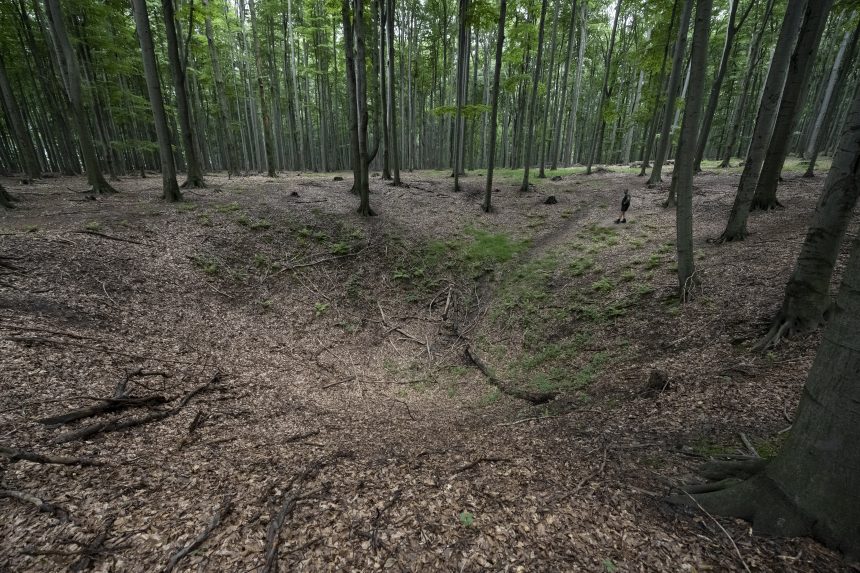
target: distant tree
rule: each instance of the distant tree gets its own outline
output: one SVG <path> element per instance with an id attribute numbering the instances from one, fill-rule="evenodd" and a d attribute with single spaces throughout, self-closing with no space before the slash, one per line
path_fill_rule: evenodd
<path id="1" fill-rule="evenodd" d="M 845 554 L 849 560 L 860 558 L 860 471 L 860 390 L 856 375 L 860 370 L 860 347 L 857 342 L 860 331 L 860 238 L 855 238 L 844 274 L 831 321 L 824 331 L 820 345 L 805 386 L 789 437 L 773 460 L 747 464 L 746 474 L 751 477 L 725 488 L 693 496 L 694 502 L 687 496 L 679 496 L 674 500 L 681 503 L 696 503 L 711 513 L 742 518 L 751 521 L 754 531 L 762 534 L 792 537 L 810 536 Z M 840 197 L 850 190 L 856 196 L 860 172 L 860 90 L 855 95 L 825 187 L 818 211 L 831 200 L 826 210 L 833 214 L 839 209 Z M 829 229 L 823 239 L 834 244 L 842 236 Z M 825 233 L 822 229 L 811 229 L 808 238 Z M 710 474 L 719 477 L 719 468 L 712 467 Z M 735 462 L 735 478 L 739 465 Z"/>
<path id="2" fill-rule="evenodd" d="M 368 137 L 367 133 L 368 119 L 366 67 L 366 49 L 364 31 L 364 0 L 353 0 L 353 33 L 355 45 L 355 76 L 356 88 L 359 165 L 359 179 L 356 183 L 357 191 L 360 198 L 358 213 L 364 216 L 371 216 L 375 214 L 370 206 L 369 197 L 369 176 L 368 169 L 371 158 L 368 149 Z"/>
<path id="3" fill-rule="evenodd" d="M 41 168 L 36 154 L 36 150 L 30 132 L 25 123 L 7 75 L 6 68 L 2 54 L 0 54 L 0 100 L 4 104 L 15 138 L 22 172 L 25 178 L 36 179 L 41 177 Z"/>
<path id="4" fill-rule="evenodd" d="M 537 115 L 537 105 L 543 45 L 545 20 L 547 5 L 547 0 L 542 0 L 539 24 L 537 52 L 532 81 L 531 95 L 529 99 L 530 107 L 527 123 L 527 134 L 525 143 L 524 164 L 524 175 L 520 190 L 526 193 L 529 189 L 529 174 L 532 157 L 532 146 L 534 135 L 535 116 Z"/>
<path id="5" fill-rule="evenodd" d="M 491 203 L 493 175 L 495 163 L 498 108 L 499 91 L 502 62 L 506 8 L 507 4 L 506 0 L 500 0 L 499 16 L 495 58 L 495 65 L 492 92 L 492 106 L 489 138 L 487 176 L 484 199 L 482 206 L 483 212 L 490 212 L 492 208 Z"/>
<path id="6" fill-rule="evenodd" d="M 84 105 L 81 83 L 81 74 L 78 61 L 78 57 L 73 48 L 66 27 L 64 16 L 59 0 L 45 0 L 49 23 L 63 82 L 70 105 L 87 176 L 91 191 L 95 193 L 115 193 L 116 191 L 105 179 L 101 172 L 88 121 L 88 115 Z"/>
<path id="7" fill-rule="evenodd" d="M 386 36 L 388 51 L 387 108 L 390 150 L 390 162 L 393 184 L 397 186 L 401 185 L 400 172 L 400 157 L 398 144 L 395 97 L 395 70 L 394 33 L 395 6 L 393 0 L 387 0 Z"/>
<path id="8" fill-rule="evenodd" d="M 707 65 L 708 48 L 712 7 L 712 0 L 697 0 L 696 13 L 691 53 L 691 72 L 672 183 L 677 197 L 676 236 L 678 267 L 679 292 L 682 300 L 686 302 L 695 284 L 695 270 L 693 249 L 692 188 L 695 158 L 695 149 L 702 113 L 702 103 Z"/>
<path id="9" fill-rule="evenodd" d="M 144 73 L 158 141 L 163 185 L 163 198 L 171 202 L 181 201 L 182 197 L 176 178 L 176 172 L 171 143 L 171 138 L 165 113 L 159 77 L 152 38 L 149 18 L 146 4 L 146 0 L 132 0 L 134 17 L 143 60 Z"/>
<path id="10" fill-rule="evenodd" d="M 597 110 L 598 115 L 594 134 L 592 139 L 593 141 L 586 170 L 587 175 L 591 173 L 594 161 L 599 161 L 603 142 L 603 135 L 605 128 L 605 110 L 606 102 L 611 94 L 611 89 L 609 85 L 609 81 L 612 64 L 612 59 L 620 14 L 622 5 L 622 0 L 618 0 L 615 10 L 611 35 L 604 62 L 604 76 L 603 83 L 600 94 L 600 98 Z"/>
<path id="11" fill-rule="evenodd" d="M 789 0 L 769 70 L 756 120 L 751 143 L 727 226 L 720 238 L 720 242 L 743 240 L 747 235 L 747 220 L 754 193 L 775 125 L 783 89 L 793 51 L 799 32 L 808 0 Z"/>
<path id="12" fill-rule="evenodd" d="M 269 107 L 266 100 L 265 78 L 265 73 L 262 62 L 262 58 L 257 28 L 258 27 L 254 0 L 249 0 L 250 15 L 254 55 L 256 66 L 256 74 L 259 100 L 262 119 L 265 153 L 266 168 L 268 177 L 275 177 L 274 143 L 273 138 Z"/>

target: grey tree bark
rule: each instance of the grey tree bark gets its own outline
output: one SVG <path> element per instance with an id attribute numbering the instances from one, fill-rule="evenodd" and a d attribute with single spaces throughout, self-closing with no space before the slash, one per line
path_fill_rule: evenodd
<path id="1" fill-rule="evenodd" d="M 600 97 L 600 101 L 597 108 L 597 120 L 592 142 L 592 146 L 586 171 L 586 174 L 591 174 L 593 163 L 600 160 L 603 136 L 605 128 L 604 106 L 606 105 L 606 101 L 610 95 L 609 80 L 611 69 L 612 57 L 614 49 L 618 23 L 621 10 L 622 0 L 617 1 L 611 36 L 604 63 L 605 67 L 604 76 Z"/>
<path id="2" fill-rule="evenodd" d="M 547 0 L 542 0 L 538 34 L 538 42 L 536 58 L 533 76 L 530 100 L 530 108 L 528 113 L 527 126 L 527 135 L 525 143 L 524 162 L 524 173 L 520 191 L 525 192 L 529 191 L 529 178 L 530 166 L 532 158 L 532 147 L 534 135 L 534 131 L 535 117 L 537 113 L 537 103 L 538 89 L 542 60 L 545 19 L 547 6 Z"/>
<path id="3" fill-rule="evenodd" d="M 6 191 L 4 187 L 0 183 L 0 207 L 7 208 L 9 209 L 14 208 L 14 204 L 15 198 Z"/>
<path id="4" fill-rule="evenodd" d="M 482 206 L 484 213 L 492 210 L 491 202 L 493 175 L 495 160 L 499 91 L 504 39 L 504 31 L 506 11 L 506 0 L 500 0 L 500 10 L 496 46 L 492 94 L 492 105 L 489 140 L 487 175 L 484 199 Z"/>
<path id="5" fill-rule="evenodd" d="M 205 186 L 201 164 L 194 142 L 195 135 L 192 127 L 191 112 L 189 103 L 185 69 L 181 62 L 175 24 L 175 15 L 173 5 L 173 0 L 162 0 L 162 8 L 165 24 L 168 58 L 169 64 L 173 78 L 181 135 L 187 166 L 186 181 L 181 185 L 183 187 L 201 188 Z"/>
<path id="6" fill-rule="evenodd" d="M 375 214 L 370 206 L 369 197 L 369 161 L 367 128 L 368 122 L 367 93 L 366 66 L 366 50 L 364 34 L 364 0 L 353 0 L 353 30 L 355 46 L 355 61 L 354 65 L 356 86 L 357 116 L 359 159 L 358 163 L 360 171 L 358 183 L 356 183 L 360 201 L 358 213 L 363 216 L 371 216 Z"/>
<path id="7" fill-rule="evenodd" d="M 719 239 L 720 242 L 743 240 L 747 235 L 747 220 L 755 189 L 774 128 L 791 57 L 799 32 L 807 0 L 789 0 L 763 92 L 762 99 L 757 115 L 750 148 L 726 229 Z"/>
<path id="8" fill-rule="evenodd" d="M 395 98 L 395 80 L 394 25 L 395 11 L 394 0 L 387 0 L 386 38 L 388 47 L 388 80 L 387 84 L 388 94 L 387 108 L 390 150 L 390 162 L 393 184 L 397 186 L 401 185 L 400 174 L 400 159 L 398 143 Z"/>
<path id="9" fill-rule="evenodd" d="M 557 38 L 558 18 L 561 1 L 556 0 L 555 6 L 552 31 L 550 44 L 551 48 L 546 89 L 546 98 L 544 110 L 544 114 L 542 120 L 540 146 L 539 173 L 538 178 L 545 178 L 545 166 L 547 149 L 552 139 L 547 137 L 547 127 L 553 92 L 555 91 L 552 80 L 555 70 L 555 61 L 557 45 Z"/>
<path id="10" fill-rule="evenodd" d="M 463 119 L 462 108 L 465 103 L 466 84 L 468 80 L 466 70 L 469 50 L 467 45 L 466 24 L 469 0 L 461 0 L 459 4 L 458 23 L 458 44 L 456 90 L 456 105 L 454 129 L 454 150 L 453 165 L 454 191 L 460 191 L 459 178 L 463 167 L 460 162 L 463 155 L 463 131 L 461 127 Z"/>
<path id="11" fill-rule="evenodd" d="M 684 2 L 680 18 L 678 34 L 674 48 L 673 61 L 667 92 L 667 96 L 660 136 L 655 153 L 654 162 L 648 182 L 648 186 L 653 186 L 661 181 L 662 169 L 668 154 L 670 143 L 670 135 L 675 109 L 675 102 L 682 75 L 684 55 L 686 48 L 690 19 L 694 0 L 683 0 Z M 672 202 L 666 205 L 671 206 Z"/>
<path id="12" fill-rule="evenodd" d="M 7 75 L 5 64 L 2 54 L 0 54 L 0 97 L 5 106 L 15 140 L 19 156 L 22 172 L 27 179 L 36 179 L 41 177 L 41 168 L 37 157 L 37 153 L 30 132 L 25 123 Z"/>
<path id="13" fill-rule="evenodd" d="M 270 177 L 276 177 L 274 154 L 274 147 L 271 122 L 270 120 L 269 109 L 266 103 L 264 73 L 257 28 L 258 27 L 255 8 L 255 0 L 249 0 L 250 16 L 251 23 L 253 48 L 256 67 L 256 72 L 258 95 L 262 120 L 265 158 L 267 174 Z"/>
<path id="14" fill-rule="evenodd" d="M 155 57 L 149 18 L 146 5 L 146 0 L 132 0 L 135 23 L 142 54 L 144 73 L 158 141 L 163 183 L 163 198 L 171 202 L 176 202 L 182 199 L 177 180 L 174 159 L 171 147 L 171 139 L 164 108 L 157 65 Z"/>
<path id="15" fill-rule="evenodd" d="M 860 558 L 860 455 L 860 387 L 856 380 L 860 365 L 860 238 L 855 238 L 830 323 L 826 328 L 814 362 L 810 370 L 790 434 L 777 457 L 751 478 L 729 488 L 695 496 L 695 502 L 711 513 L 742 518 L 752 522 L 754 531 L 761 534 L 791 537 L 810 536 L 845 554 L 848 560 Z M 857 92 L 827 180 L 823 196 L 840 197 L 848 191 L 856 195 L 860 172 L 860 99 Z M 821 236 L 832 244 L 836 237 L 831 227 Z M 674 500 L 681 503 L 692 503 L 688 496 L 679 496 Z M 835 213 L 837 200 L 825 209 Z M 810 229 L 810 237 L 821 232 Z"/>
<path id="16" fill-rule="evenodd" d="M 563 130 L 564 120 L 564 112 L 567 101 L 567 94 L 570 63 L 574 39 L 576 20 L 577 1 L 573 0 L 571 7 L 571 18 L 568 31 L 566 56 L 564 62 L 563 73 L 561 82 L 562 86 L 562 91 L 557 103 L 556 121 L 554 121 L 551 127 L 552 134 L 551 165 L 551 170 L 556 170 L 558 167 L 559 157 L 561 153 L 561 135 Z"/>
<path id="17" fill-rule="evenodd" d="M 218 124 L 224 146 L 225 160 L 228 175 L 237 174 L 237 162 L 234 141 L 232 135 L 230 116 L 225 87 L 216 46 L 214 40 L 211 15 L 208 9 L 208 0 L 203 0 L 205 15 L 205 32 L 210 58 L 210 65 L 212 69 L 216 98 L 218 106 L 219 119 Z"/>
<path id="18" fill-rule="evenodd" d="M 693 247 L 693 220 L 692 216 L 693 184 L 695 153 L 694 143 L 697 139 L 701 117 L 707 61 L 711 14 L 713 0 L 697 0 L 691 55 L 691 74 L 673 175 L 672 185 L 677 196 L 676 237 L 678 269 L 679 293 L 682 301 L 688 300 L 696 283 Z"/>
<path id="19" fill-rule="evenodd" d="M 358 114 L 356 90 L 357 90 L 355 68 L 354 35 L 352 20 L 350 0 L 342 0 L 342 17 L 344 33 L 346 81 L 347 87 L 348 119 L 349 123 L 351 167 L 353 172 L 353 180 L 352 193 L 358 194 L 361 177 L 358 126 Z"/>
<path id="20" fill-rule="evenodd" d="M 779 206 L 776 193 L 792 134 L 809 87 L 811 72 L 833 0 L 818 0 L 808 4 L 805 17 L 790 64 L 774 128 L 750 208 L 754 210 L 769 210 Z"/>
<path id="21" fill-rule="evenodd" d="M 58 0 L 45 0 L 49 24 L 59 66 L 62 73 L 64 86 L 68 96 L 70 105 L 87 176 L 91 191 L 97 193 L 115 193 L 116 191 L 103 177 L 93 142 L 82 95 L 79 64 L 67 32 L 63 13 Z"/>

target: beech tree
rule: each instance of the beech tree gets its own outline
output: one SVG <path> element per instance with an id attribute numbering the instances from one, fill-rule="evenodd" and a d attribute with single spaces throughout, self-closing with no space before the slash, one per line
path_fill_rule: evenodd
<path id="1" fill-rule="evenodd" d="M 542 55 L 545 20 L 547 5 L 547 0 L 542 0 L 539 20 L 537 53 L 531 87 L 531 95 L 529 99 L 530 105 L 527 123 L 527 133 L 525 143 L 524 162 L 524 171 L 523 178 L 520 190 L 524 192 L 529 191 L 529 179 L 530 167 L 532 160 L 532 147 L 534 135 L 534 131 L 535 117 L 537 113 L 538 93 Z"/>
<path id="2" fill-rule="evenodd" d="M 493 209 L 491 203 L 492 193 L 493 173 L 495 164 L 496 144 L 499 91 L 503 53 L 505 21 L 507 6 L 506 0 L 500 0 L 495 58 L 495 64 L 493 80 L 492 95 L 491 129 L 489 134 L 488 161 L 485 192 L 482 207 L 483 212 L 489 212 Z"/>

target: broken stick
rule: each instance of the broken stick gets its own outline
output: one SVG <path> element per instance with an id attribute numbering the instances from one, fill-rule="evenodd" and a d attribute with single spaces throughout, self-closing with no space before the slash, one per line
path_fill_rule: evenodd
<path id="1" fill-rule="evenodd" d="M 163 570 L 164 573 L 170 573 L 183 558 L 202 545 L 215 529 L 219 526 L 222 521 L 232 510 L 232 501 L 229 495 L 225 497 L 221 506 L 215 513 L 207 526 L 191 543 L 180 549 L 171 556 L 167 564 Z"/>

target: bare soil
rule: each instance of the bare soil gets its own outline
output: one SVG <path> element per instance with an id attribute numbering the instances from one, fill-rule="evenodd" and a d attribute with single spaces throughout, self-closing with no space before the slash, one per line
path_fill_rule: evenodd
<path id="1" fill-rule="evenodd" d="M 207 176 L 209 189 L 189 191 L 179 206 L 162 202 L 158 175 L 116 183 L 120 195 L 88 197 L 83 178 L 47 179 L 26 187 L 2 181 L 22 201 L 0 218 L 0 447 L 103 461 L 95 467 L 0 460 L 0 489 L 23 492 L 60 507 L 68 519 L 16 498 L 0 498 L 0 570 L 154 571 L 166 567 L 172 555 L 198 537 L 229 499 L 231 508 L 175 570 L 252 572 L 264 567 L 267 533 L 276 541 L 281 570 L 308 571 L 745 571 L 838 571 L 851 569 L 840 556 L 810 540 L 753 537 L 748 524 L 667 505 L 662 498 L 679 484 L 695 480 L 694 468 L 711 456 L 749 454 L 741 434 L 764 456 L 774 455 L 789 425 L 818 342 L 817 336 L 788 341 L 766 356 L 748 351 L 775 312 L 823 181 L 788 177 L 779 190 L 785 210 L 751 215 L 749 240 L 721 246 L 707 242 L 723 230 L 738 174 L 711 171 L 696 177 L 696 244 L 701 290 L 689 305 L 674 303 L 674 215 L 660 207 L 667 188 L 644 189 L 643 180 L 621 170 L 536 181 L 535 191 L 519 194 L 515 180 L 499 179 L 493 215 L 479 212 L 483 178 L 471 173 L 460 194 L 440 172 L 404 173 L 402 189 L 372 179 L 373 219 L 357 217 L 348 174 L 282 174 L 279 178 Z M 118 383 L 129 397 L 163 396 L 167 403 L 123 409 L 53 428 L 38 420 L 115 397 Z M 463 355 L 466 347 L 484 357 L 505 385 L 553 392 L 555 400 L 536 406 L 500 391 Z M 155 421 L 58 444 L 58 436 L 91 423 L 133 419 L 174 408 Z M 625 226 L 612 224 L 623 189 L 630 188 L 634 201 Z M 269 527 L 283 507 L 281 528 Z M 189 391 L 213 380 L 193 397 Z"/>

